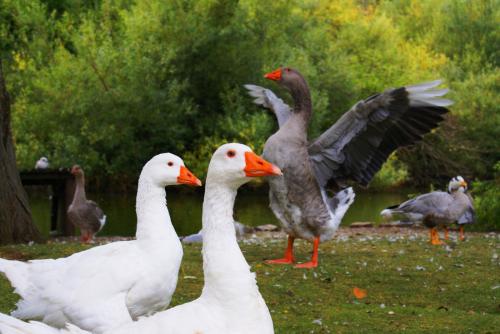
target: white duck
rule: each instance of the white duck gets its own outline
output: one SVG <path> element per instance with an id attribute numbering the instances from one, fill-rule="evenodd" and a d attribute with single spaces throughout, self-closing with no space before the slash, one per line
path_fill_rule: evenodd
<path id="1" fill-rule="evenodd" d="M 48 158 L 43 156 L 38 160 L 37 161 L 35 165 L 35 169 L 38 170 L 45 170 L 49 168 L 50 164 L 48 160 Z"/>
<path id="2" fill-rule="evenodd" d="M 227 334 L 267 334 L 274 333 L 272 321 L 269 311 L 258 289 L 255 278 L 238 245 L 233 224 L 233 207 L 238 188 L 255 176 L 281 175 L 281 171 L 275 166 L 255 155 L 248 146 L 240 144 L 226 144 L 217 149 L 212 158 L 208 170 L 203 207 L 203 264 L 205 284 L 201 296 L 193 301 L 156 314 L 105 332 L 107 334 Z M 84 334 L 73 327 L 65 331 L 53 330 L 43 325 L 23 322 L 4 315 L 0 315 L 0 328 L 3 334 L 28 334 L 41 327 L 47 332 L 40 331 L 36 334 L 75 333 Z"/>
<path id="3" fill-rule="evenodd" d="M 141 316 L 148 315 L 167 307 L 176 286 L 178 273 L 183 253 L 181 244 L 173 227 L 166 204 L 165 186 L 178 184 L 201 185 L 200 181 L 185 167 L 181 158 L 169 153 L 156 155 L 145 165 L 140 175 L 136 201 L 137 223 L 136 240 L 111 243 L 74 254 L 66 258 L 28 261 L 24 262 L 0 259 L 0 272 L 3 272 L 21 297 L 12 315 L 17 318 L 39 320 L 56 327 L 63 327 L 68 322 L 95 333 L 101 333 L 110 328 L 130 322 Z"/>

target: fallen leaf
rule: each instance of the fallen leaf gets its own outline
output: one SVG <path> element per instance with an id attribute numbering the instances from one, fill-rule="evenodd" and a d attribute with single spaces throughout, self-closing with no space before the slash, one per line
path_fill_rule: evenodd
<path id="1" fill-rule="evenodd" d="M 367 291 L 363 289 L 357 288 L 359 287 L 354 287 L 353 289 L 353 293 L 356 298 L 358 299 L 362 299 L 366 297 L 367 295 Z"/>

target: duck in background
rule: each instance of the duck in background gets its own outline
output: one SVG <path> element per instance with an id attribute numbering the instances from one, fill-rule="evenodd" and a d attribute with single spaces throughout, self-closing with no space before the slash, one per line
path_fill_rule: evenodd
<path id="1" fill-rule="evenodd" d="M 397 219 L 404 219 L 413 222 L 417 222 L 422 221 L 424 225 L 430 228 L 430 242 L 434 245 L 440 245 L 444 243 L 439 239 L 437 226 L 442 226 L 445 230 L 445 239 L 448 239 L 448 225 L 458 222 L 460 229 L 460 239 L 464 241 L 463 225 L 475 222 L 475 214 L 472 199 L 466 192 L 467 188 L 467 184 L 461 175 L 451 179 L 448 188 L 448 192 L 436 191 L 424 194 L 398 205 L 392 206 L 382 211 L 381 214 L 386 220 Z"/>
<path id="2" fill-rule="evenodd" d="M 48 160 L 48 158 L 43 156 L 38 160 L 37 161 L 35 165 L 35 170 L 45 170 L 49 168 L 50 164 Z"/>
<path id="3" fill-rule="evenodd" d="M 273 111 L 278 121 L 279 130 L 266 140 L 263 157 L 282 169 L 284 178 L 270 178 L 270 207 L 288 234 L 288 245 L 283 258 L 266 262 L 273 264 L 294 264 L 293 243 L 297 237 L 313 242 L 313 253 L 310 261 L 296 266 L 302 268 L 313 268 L 318 266 L 318 248 L 320 243 L 333 238 L 345 213 L 354 200 L 353 188 L 346 188 L 348 181 L 353 181 L 363 186 L 367 185 L 391 153 L 400 147 L 412 144 L 422 139 L 422 136 L 436 128 L 448 111 L 445 107 L 453 103 L 449 100 L 441 98 L 449 91 L 445 89 L 433 89 L 442 83 L 437 81 L 387 90 L 358 102 L 334 124 L 316 139 L 310 142 L 308 138 L 308 126 L 312 117 L 312 105 L 311 96 L 307 82 L 297 70 L 285 66 L 265 75 L 266 78 L 272 80 L 289 91 L 293 99 L 294 105 L 290 107 L 268 89 L 253 85 L 245 85 L 255 103 Z"/>
<path id="4" fill-rule="evenodd" d="M 54 327 L 63 328 L 68 322 L 96 334 L 102 333 L 111 328 L 132 322 L 142 316 L 149 315 L 166 308 L 169 304 L 177 283 L 178 273 L 183 254 L 182 246 L 172 224 L 166 202 L 165 186 L 182 184 L 200 186 L 201 182 L 185 166 L 181 158 L 169 153 L 156 155 L 145 164 L 139 178 L 136 202 L 137 224 L 136 240 L 114 242 L 77 253 L 65 258 L 40 260 L 25 262 L 0 259 L 0 272 L 4 273 L 21 298 L 17 304 L 17 309 L 11 313 L 16 318 L 39 320 Z M 43 333 L 40 328 L 36 328 L 33 333 Z"/>
<path id="5" fill-rule="evenodd" d="M 75 177 L 75 189 L 72 202 L 68 208 L 67 213 L 69 219 L 72 224 L 80 230 L 82 243 L 90 243 L 94 237 L 104 226 L 107 218 L 102 209 L 94 201 L 86 199 L 84 170 L 79 165 L 75 165 L 71 168 L 71 172 Z"/>

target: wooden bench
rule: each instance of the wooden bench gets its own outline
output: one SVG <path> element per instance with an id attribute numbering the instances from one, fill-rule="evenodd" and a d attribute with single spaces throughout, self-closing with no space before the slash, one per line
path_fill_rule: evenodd
<path id="1" fill-rule="evenodd" d="M 51 234 L 63 235 L 67 236 L 75 234 L 75 228 L 70 222 L 67 216 L 67 210 L 72 201 L 75 185 L 75 179 L 68 169 L 50 170 L 38 170 L 24 171 L 20 173 L 21 180 L 24 187 L 34 185 L 41 186 L 46 185 L 52 187 L 51 212 Z"/>

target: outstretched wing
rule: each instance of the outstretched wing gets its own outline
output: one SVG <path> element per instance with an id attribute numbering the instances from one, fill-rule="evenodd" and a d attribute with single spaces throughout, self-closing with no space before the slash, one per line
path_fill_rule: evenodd
<path id="1" fill-rule="evenodd" d="M 283 100 L 279 98 L 270 90 L 256 85 L 247 84 L 243 86 L 248 90 L 249 95 L 255 98 L 254 103 L 268 109 L 272 110 L 276 116 L 280 127 L 286 122 L 291 114 L 291 109 Z"/>
<path id="2" fill-rule="evenodd" d="M 391 89 L 358 102 L 333 125 L 318 138 L 309 145 L 310 160 L 319 183 L 323 187 L 332 179 L 338 184 L 347 179 L 354 180 L 363 186 L 367 185 L 391 153 L 400 147 L 412 144 L 420 140 L 443 120 L 443 115 L 449 111 L 446 107 L 452 104 L 451 100 L 441 98 L 447 93 L 449 89 L 434 89 L 442 82 L 439 80 L 431 82 Z"/>

